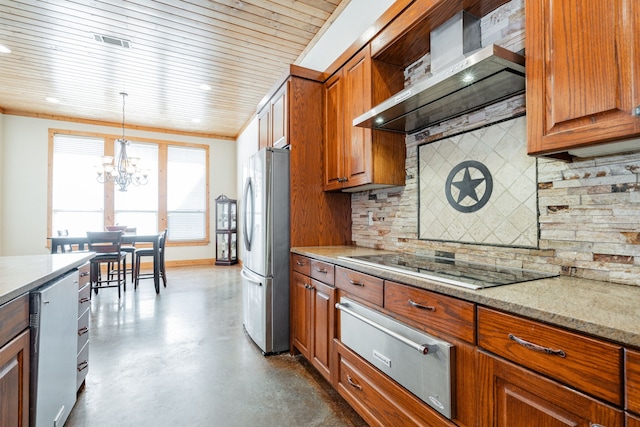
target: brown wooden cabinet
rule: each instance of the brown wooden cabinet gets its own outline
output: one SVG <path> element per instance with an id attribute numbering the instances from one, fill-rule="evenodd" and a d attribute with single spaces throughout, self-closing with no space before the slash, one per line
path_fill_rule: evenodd
<path id="1" fill-rule="evenodd" d="M 294 348 L 309 360 L 311 357 L 311 298 L 309 294 L 309 288 L 311 285 L 311 278 L 296 271 L 292 273 L 290 288 L 291 302 L 291 339 L 292 353 Z"/>
<path id="2" fill-rule="evenodd" d="M 618 406 L 622 406 L 622 350 L 621 346 L 527 319 L 482 307 L 478 307 L 478 345 L 482 348 L 538 372 Z"/>
<path id="3" fill-rule="evenodd" d="M 349 189 L 355 191 L 401 185 L 405 185 L 405 148 L 404 135 L 352 126 L 353 119 L 369 110 L 376 103 L 385 99 L 393 93 L 393 89 L 398 90 L 402 89 L 401 72 L 396 68 L 381 63 L 375 64 L 370 55 L 370 46 L 366 45 L 325 83 L 324 111 L 325 125 L 325 178 L 324 187 L 325 191 Z M 393 68 L 395 73 L 388 72 L 388 68 Z"/>
<path id="4" fill-rule="evenodd" d="M 288 143 L 288 106 L 289 80 L 287 80 L 269 100 L 258 113 L 259 149 L 266 147 L 284 148 Z"/>
<path id="5" fill-rule="evenodd" d="M 258 142 L 259 144 L 258 149 L 261 149 L 272 146 L 271 131 L 271 111 L 269 103 L 268 105 L 264 106 L 262 110 L 258 112 L 257 119 L 258 117 Z"/>
<path id="6" fill-rule="evenodd" d="M 351 243 L 351 198 L 349 194 L 328 193 L 323 190 L 324 170 L 322 161 L 323 155 L 323 84 L 325 77 L 323 73 L 291 65 L 286 75 L 265 98 L 265 103 L 258 107 L 260 135 L 265 134 L 270 135 L 272 145 L 279 147 L 286 145 L 290 148 L 290 246 L 312 246 L 343 245 Z"/>
<path id="7" fill-rule="evenodd" d="M 478 307 L 478 346 L 482 349 L 479 353 L 480 381 L 482 391 L 480 402 L 483 426 L 511 427 L 541 425 L 568 426 L 624 426 L 624 414 L 622 410 L 622 347 L 617 345 L 528 319 L 487 308 Z"/>
<path id="8" fill-rule="evenodd" d="M 626 398 L 625 405 L 626 409 L 640 415 L 640 352 L 635 350 L 625 349 L 625 394 Z"/>
<path id="9" fill-rule="evenodd" d="M 334 335 L 335 290 L 332 286 L 334 271 L 332 265 L 294 255 L 292 259 L 292 266 L 293 270 L 291 287 L 292 301 L 291 338 L 292 346 L 298 349 L 327 380 L 332 382 L 332 346 Z M 308 270 L 312 276 L 325 278 L 326 284 L 303 273 Z"/>
<path id="10" fill-rule="evenodd" d="M 640 43 L 640 3 L 634 0 L 615 0 L 604 2 L 585 2 L 581 0 L 537 0 L 526 2 L 526 41 L 528 150 L 530 154 L 541 154 L 563 152 L 569 149 L 601 142 L 629 138 L 640 134 L 640 74 L 640 51 L 637 47 Z"/>
<path id="11" fill-rule="evenodd" d="M 480 390 L 481 426 L 496 427 L 566 426 L 579 427 L 588 427 L 597 425 L 609 427 L 622 427 L 624 423 L 624 415 L 622 411 L 524 368 L 480 350 L 479 355 L 480 379 L 482 386 Z"/>
<path id="12" fill-rule="evenodd" d="M 30 346 L 29 319 L 29 296 L 26 294 L 0 306 L 0 427 L 29 426 L 29 394 L 30 372 Z"/>

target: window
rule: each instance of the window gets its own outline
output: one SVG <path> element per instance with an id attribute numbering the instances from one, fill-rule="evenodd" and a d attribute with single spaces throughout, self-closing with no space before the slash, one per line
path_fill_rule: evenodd
<path id="1" fill-rule="evenodd" d="M 205 152 L 201 149 L 186 147 L 175 147 L 169 146 L 168 151 L 167 188 L 167 209 L 170 235 L 173 240 L 193 240 L 204 234 L 206 229 L 207 209 L 206 185 L 207 181 L 206 161 Z"/>
<path id="2" fill-rule="evenodd" d="M 135 226 L 137 234 L 146 234 L 158 231 L 158 156 L 159 150 L 157 144 L 139 143 L 130 141 L 127 147 L 127 156 L 141 158 L 139 166 L 149 170 L 148 184 L 137 186 L 133 184 L 129 185 L 126 192 L 119 191 L 116 186 L 114 197 L 114 223 L 130 226 Z M 115 157 L 120 153 L 119 144 L 116 144 Z M 204 238 L 204 234 L 195 237 L 200 239 Z"/>
<path id="3" fill-rule="evenodd" d="M 207 244 L 209 239 L 208 225 L 209 211 L 208 184 L 208 167 L 209 147 L 205 145 L 175 143 L 137 138 L 127 146 L 127 155 L 140 158 L 140 166 L 149 170 L 148 184 L 139 186 L 129 185 L 126 192 L 121 192 L 113 183 L 99 184 L 96 180 L 95 165 L 100 165 L 103 154 L 118 155 L 119 144 L 113 135 L 82 135 L 76 132 L 52 130 L 50 132 L 49 235 L 56 234 L 58 230 L 68 230 L 70 235 L 83 235 L 89 230 L 102 230 L 105 225 L 119 224 L 136 227 L 139 234 L 152 233 L 168 228 L 170 241 L 197 244 Z"/>
<path id="4" fill-rule="evenodd" d="M 98 164 L 103 152 L 104 142 L 102 138 L 79 137 L 68 135 L 57 135 L 54 142 L 53 153 L 53 162 L 54 166 L 51 175 L 51 230 L 53 234 L 60 230 L 68 230 L 70 235 L 84 235 L 87 230 L 99 230 L 104 228 L 104 195 L 95 179 L 96 172 L 93 165 Z"/>

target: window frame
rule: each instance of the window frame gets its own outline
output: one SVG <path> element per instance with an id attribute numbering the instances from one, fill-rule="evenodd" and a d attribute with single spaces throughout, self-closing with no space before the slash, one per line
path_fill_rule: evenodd
<path id="1" fill-rule="evenodd" d="M 131 137 L 132 142 L 158 144 L 158 231 L 164 230 L 167 226 L 168 222 L 167 195 L 167 183 L 168 147 L 173 146 L 199 148 L 205 150 L 206 185 L 205 190 L 206 203 L 205 222 L 205 234 L 204 239 L 193 240 L 167 241 L 167 245 L 176 246 L 205 246 L 210 244 L 210 217 L 211 213 L 210 198 L 210 146 L 205 144 L 199 144 L 140 137 Z M 48 132 L 48 171 L 47 194 L 47 230 L 48 236 L 53 236 L 55 232 L 52 228 L 53 190 L 53 161 L 54 139 L 56 134 L 96 138 L 104 138 L 104 155 L 114 156 L 115 142 L 121 136 L 101 133 L 50 128 Z M 104 224 L 113 224 L 115 213 L 115 186 L 111 183 L 105 183 L 104 198 Z"/>

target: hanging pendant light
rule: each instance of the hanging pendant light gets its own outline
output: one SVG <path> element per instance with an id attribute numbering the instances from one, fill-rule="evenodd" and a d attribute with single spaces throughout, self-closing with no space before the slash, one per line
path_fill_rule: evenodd
<path id="1" fill-rule="evenodd" d="M 103 156 L 102 161 L 102 165 L 96 167 L 97 177 L 99 183 L 113 182 L 119 186 L 119 191 L 126 192 L 129 184 L 140 185 L 148 184 L 148 170 L 139 168 L 138 163 L 140 159 L 136 157 L 128 157 L 126 149 L 130 142 L 125 137 L 125 99 L 128 94 L 124 92 L 120 92 L 123 98 L 122 117 L 122 137 L 116 141 L 120 143 L 120 149 L 117 157 L 114 162 L 113 156 Z"/>

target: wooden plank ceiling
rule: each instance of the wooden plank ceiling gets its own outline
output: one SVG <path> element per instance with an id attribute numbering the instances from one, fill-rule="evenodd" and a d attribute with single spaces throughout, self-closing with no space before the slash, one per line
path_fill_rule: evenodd
<path id="1" fill-rule="evenodd" d="M 122 124 L 122 91 L 127 93 L 125 116 L 127 127 L 162 129 L 174 132 L 229 138 L 235 138 L 253 115 L 260 100 L 285 72 L 289 64 L 295 63 L 308 45 L 313 44 L 350 0 L 100 0 L 0 0 L 0 44 L 11 49 L 11 53 L 0 53 L 0 111 L 6 114 L 21 114 Z M 130 41 L 131 49 L 95 41 L 95 34 Z M 47 96 L 59 99 L 57 104 L 46 101 Z M 209 90 L 202 89 L 201 84 L 210 86 Z"/>

